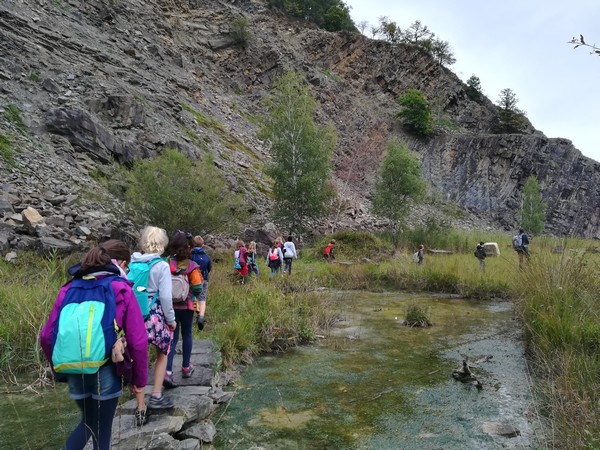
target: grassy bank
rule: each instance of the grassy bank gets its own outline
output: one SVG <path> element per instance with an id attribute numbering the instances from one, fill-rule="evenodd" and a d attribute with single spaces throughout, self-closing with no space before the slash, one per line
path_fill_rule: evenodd
<path id="1" fill-rule="evenodd" d="M 336 237 L 337 263 L 329 264 L 320 259 L 320 251 L 326 239 L 302 250 L 302 259 L 295 262 L 293 276 L 268 279 L 268 269 L 261 260 L 261 277 L 240 287 L 234 280 L 229 256 L 218 258 L 210 282 L 207 311 L 207 325 L 201 337 L 213 339 L 221 351 L 225 367 L 250 362 L 257 354 L 309 342 L 329 327 L 338 313 L 321 287 L 346 290 L 444 292 L 475 299 L 500 297 L 514 300 L 526 331 L 529 362 L 534 381 L 537 411 L 549 421 L 553 432 L 547 448 L 599 448 L 597 439 L 600 435 L 600 357 L 600 324 L 597 298 L 600 291 L 600 279 L 597 275 L 600 256 L 592 251 L 595 243 L 578 240 L 563 241 L 536 239 L 532 246 L 533 256 L 523 270 L 519 270 L 516 255 L 510 248 L 510 236 L 486 236 L 485 240 L 476 233 L 454 237 L 446 243 L 454 254 L 427 254 L 424 266 L 417 266 L 410 257 L 421 237 L 396 248 L 385 239 L 357 233 L 338 233 Z M 13 381 L 16 373 L 26 369 L 42 373 L 45 363 L 37 345 L 37 335 L 52 305 L 57 291 L 66 278 L 64 268 L 73 261 L 22 254 L 16 267 L 0 260 L 0 365 L 0 375 Z M 502 256 L 488 259 L 485 273 L 479 270 L 477 259 L 472 254 L 475 243 L 482 240 L 499 242 Z M 563 253 L 555 253 L 558 247 L 564 248 Z"/>

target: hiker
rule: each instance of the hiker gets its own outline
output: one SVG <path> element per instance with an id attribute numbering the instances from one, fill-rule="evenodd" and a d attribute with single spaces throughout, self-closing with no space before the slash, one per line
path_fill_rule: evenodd
<path id="1" fill-rule="evenodd" d="M 479 260 L 479 264 L 480 270 L 485 271 L 485 260 L 487 256 L 487 254 L 484 246 L 484 242 L 479 242 L 479 244 L 477 244 L 476 249 L 474 253 L 475 257 Z"/>
<path id="2" fill-rule="evenodd" d="M 243 285 L 248 274 L 247 256 L 248 252 L 247 248 L 242 240 L 238 240 L 235 245 L 236 249 L 234 253 L 235 262 L 234 263 L 234 267 L 240 276 L 239 282 Z"/>
<path id="3" fill-rule="evenodd" d="M 259 276 L 259 269 L 256 258 L 257 257 L 256 246 L 256 241 L 251 241 L 248 246 L 248 254 L 247 258 L 248 270 L 248 276 L 251 277 L 253 273 L 257 279 Z"/>
<path id="4" fill-rule="evenodd" d="M 284 243 L 283 236 L 278 236 L 277 238 L 276 236 L 275 242 L 281 251 L 284 258 L 285 258 L 285 255 L 286 249 L 283 244 Z M 278 272 L 281 273 L 283 272 L 283 264 L 281 264 L 278 269 Z"/>
<path id="5" fill-rule="evenodd" d="M 192 239 L 191 234 L 178 230 L 171 238 L 167 248 L 169 256 L 168 261 L 171 274 L 173 305 L 177 324 L 173 334 L 170 351 L 167 358 L 167 365 L 163 383 L 166 388 L 173 388 L 177 387 L 173 377 L 172 367 L 180 332 L 182 337 L 182 378 L 190 378 L 194 371 L 194 366 L 190 363 L 193 343 L 192 331 L 194 319 L 194 314 L 198 308 L 198 303 L 193 299 L 201 294 L 203 287 L 203 278 L 198 265 L 190 259 Z"/>
<path id="6" fill-rule="evenodd" d="M 294 258 L 297 259 L 297 254 L 295 246 L 293 242 L 292 236 L 288 236 L 287 240 L 283 246 L 284 268 L 284 273 L 288 272 L 288 275 L 291 275 L 292 269 L 292 262 Z"/>
<path id="7" fill-rule="evenodd" d="M 329 243 L 325 248 L 323 252 L 323 258 L 328 261 L 330 261 L 335 260 L 334 249 L 335 243 L 335 239 L 331 239 Z"/>
<path id="8" fill-rule="evenodd" d="M 113 420 L 122 391 L 121 379 L 117 376 L 116 367 L 110 360 L 111 356 L 106 354 L 105 343 L 113 330 L 112 339 L 117 339 L 114 327 L 109 326 L 107 331 L 94 334 L 94 338 L 99 337 L 104 340 L 100 346 L 103 356 L 96 364 L 95 372 L 91 373 L 91 369 L 82 369 L 83 364 L 87 363 L 85 367 L 90 367 L 90 361 L 79 361 L 79 368 L 73 368 L 74 364 L 60 364 L 59 354 L 65 356 L 70 342 L 75 342 L 74 355 L 81 356 L 80 343 L 87 336 L 81 336 L 82 331 L 87 335 L 86 331 L 75 328 L 80 321 L 74 319 L 70 306 L 77 305 L 76 311 L 95 311 L 81 308 L 82 301 L 88 301 L 84 296 L 93 285 L 100 287 L 107 296 L 103 301 L 103 308 L 109 315 L 112 308 L 114 320 L 104 315 L 109 325 L 115 322 L 118 328 L 123 330 L 132 359 L 132 380 L 131 391 L 136 392 L 143 392 L 147 381 L 147 337 L 144 324 L 137 301 L 129 283 L 119 276 L 120 271 L 111 261 L 111 257 L 105 249 L 98 245 L 87 252 L 80 263 L 70 268 L 68 273 L 74 277 L 61 288 L 56 299 L 48 320 L 40 334 L 40 344 L 58 379 L 62 376 L 68 383 L 69 394 L 81 411 L 81 420 L 68 437 L 65 445 L 65 449 L 83 449 L 91 436 L 94 449 L 108 450 L 111 444 Z M 95 316 L 88 312 L 88 318 L 82 321 L 89 324 Z M 114 297 L 114 306 L 110 307 L 110 302 Z M 95 295 L 92 300 L 101 301 Z"/>
<path id="9" fill-rule="evenodd" d="M 198 311 L 197 326 L 201 332 L 204 328 L 204 318 L 206 307 L 206 301 L 208 288 L 209 274 L 212 269 L 212 262 L 204 248 L 204 239 L 200 236 L 195 236 L 193 239 L 193 246 L 191 258 L 199 267 L 203 278 L 202 291 L 197 299 L 198 303 Z"/>
<path id="10" fill-rule="evenodd" d="M 530 255 L 529 250 L 529 237 L 527 233 L 525 233 L 524 229 L 520 228 L 518 232 L 512 239 L 513 249 L 517 252 L 519 260 L 519 268 L 523 269 L 524 265 L 524 261 L 529 259 Z"/>
<path id="11" fill-rule="evenodd" d="M 131 256 L 131 252 L 127 244 L 119 240 L 111 239 L 101 244 L 101 247 L 105 249 L 112 259 L 111 260 L 113 264 L 119 268 L 121 277 L 127 279 L 127 272 Z M 139 428 L 148 422 L 147 407 L 145 400 L 145 394 L 144 390 L 132 390 L 135 395 L 137 404 L 135 412 L 136 424 Z M 146 337 L 146 347 L 145 352 L 147 358 L 147 334 Z"/>
<path id="12" fill-rule="evenodd" d="M 416 257 L 418 266 L 419 265 L 421 265 L 425 262 L 424 261 L 425 248 L 423 244 L 419 245 L 418 250 L 416 254 L 417 258 Z"/>
<path id="13" fill-rule="evenodd" d="M 171 349 L 171 341 L 177 325 L 172 302 L 172 292 L 171 275 L 169 265 L 166 261 L 162 260 L 152 265 L 149 273 L 147 290 L 149 298 L 153 301 L 146 319 L 147 338 L 149 343 L 153 344 L 156 350 L 156 359 L 154 371 L 154 382 L 151 395 L 148 404 L 148 409 L 165 409 L 174 407 L 173 399 L 163 394 L 163 381 L 166 373 L 167 359 L 168 354 Z M 168 243 L 168 238 L 165 230 L 157 227 L 147 226 L 142 230 L 139 245 L 141 252 L 133 252 L 130 265 L 139 262 L 149 262 L 161 257 Z"/>
<path id="14" fill-rule="evenodd" d="M 279 246 L 277 241 L 274 241 L 268 252 L 266 259 L 266 263 L 270 270 L 269 278 L 272 279 L 279 270 L 282 264 L 283 260 L 283 254 Z"/>

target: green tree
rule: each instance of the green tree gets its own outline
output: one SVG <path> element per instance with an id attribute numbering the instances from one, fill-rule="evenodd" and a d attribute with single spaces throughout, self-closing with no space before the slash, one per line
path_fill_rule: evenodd
<path id="1" fill-rule="evenodd" d="M 183 154 L 175 150 L 167 150 L 153 160 L 136 161 L 130 173 L 125 197 L 129 205 L 143 216 L 151 220 L 152 224 L 166 229 L 169 233 L 179 228 L 195 232 L 207 233 L 224 230 L 234 216 L 239 221 L 246 220 L 247 214 L 244 210 L 242 196 L 232 193 L 225 179 L 218 171 L 209 155 L 201 162 L 192 162 Z"/>
<path id="2" fill-rule="evenodd" d="M 386 156 L 382 164 L 374 187 L 373 202 L 373 213 L 386 218 L 392 222 L 394 230 L 397 231 L 412 204 L 421 202 L 426 190 L 426 184 L 423 178 L 419 160 L 411 154 L 405 144 L 394 140 L 389 142 Z"/>
<path id="3" fill-rule="evenodd" d="M 545 213 L 547 206 L 543 201 L 538 182 L 535 176 L 530 176 L 527 179 L 523 189 L 523 203 L 521 213 L 521 227 L 529 232 L 535 234 L 539 234 L 543 231 L 545 223 Z"/>
<path id="4" fill-rule="evenodd" d="M 405 127 L 422 137 L 429 137 L 433 132 L 433 120 L 430 106 L 422 92 L 416 89 L 409 89 L 406 93 L 397 100 L 401 108 L 397 115 L 402 120 Z"/>
<path id="5" fill-rule="evenodd" d="M 408 43 L 414 44 L 418 44 L 424 41 L 432 41 L 435 35 L 434 33 L 430 31 L 428 27 L 417 20 L 408 27 L 402 34 L 402 41 Z"/>
<path id="6" fill-rule="evenodd" d="M 483 95 L 481 84 L 481 82 L 479 78 L 473 74 L 466 82 L 467 86 L 466 90 L 467 97 L 472 100 L 478 102 L 482 99 Z"/>
<path id="7" fill-rule="evenodd" d="M 434 39 L 431 43 L 431 52 L 432 56 L 436 59 L 438 63 L 447 66 L 453 65 L 456 61 L 456 59 L 449 43 L 440 39 Z"/>
<path id="8" fill-rule="evenodd" d="M 342 0 L 269 0 L 269 5 L 277 8 L 294 17 L 299 17 L 314 23 L 320 27 L 328 29 L 330 31 L 357 31 L 350 15 L 350 8 Z"/>
<path id="9" fill-rule="evenodd" d="M 384 36 L 386 40 L 390 42 L 395 43 L 399 41 L 402 35 L 400 27 L 398 26 L 396 22 L 392 21 L 386 16 L 382 16 L 378 18 L 379 24 L 378 31 Z"/>
<path id="10" fill-rule="evenodd" d="M 250 23 L 248 19 L 244 17 L 234 20 L 231 24 L 230 29 L 230 33 L 235 43 L 245 49 L 251 42 L 253 37 L 250 31 Z"/>
<path id="11" fill-rule="evenodd" d="M 498 113 L 498 122 L 496 128 L 498 132 L 507 133 L 516 133 L 522 131 L 525 124 L 525 113 L 516 106 L 518 101 L 518 100 L 514 92 L 509 88 L 505 88 L 500 92 L 497 104 L 499 108 Z"/>
<path id="12" fill-rule="evenodd" d="M 291 234 L 306 231 L 310 220 L 320 218 L 326 211 L 326 207 L 332 198 L 333 192 L 330 181 L 331 173 L 331 158 L 336 142 L 336 137 L 332 127 L 320 127 L 315 124 L 314 113 L 316 102 L 311 96 L 300 75 L 293 71 L 288 71 L 276 80 L 273 87 L 273 94 L 267 101 L 268 115 L 265 119 L 261 133 L 271 144 L 272 163 L 266 171 L 274 180 L 273 193 L 275 202 L 274 209 L 274 217 L 287 227 Z"/>

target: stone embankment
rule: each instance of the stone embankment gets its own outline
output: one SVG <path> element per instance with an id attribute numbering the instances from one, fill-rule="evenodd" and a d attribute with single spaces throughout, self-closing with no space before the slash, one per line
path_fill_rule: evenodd
<path id="1" fill-rule="evenodd" d="M 229 373 L 216 373 L 214 369 L 219 363 L 219 354 L 215 352 L 211 340 L 194 340 L 191 362 L 196 369 L 189 379 L 181 379 L 181 364 L 180 345 L 174 361 L 174 378 L 179 387 L 164 392 L 175 400 L 176 406 L 171 409 L 150 411 L 149 422 L 140 428 L 135 427 L 134 416 L 136 401 L 132 398 L 119 407 L 113 423 L 113 438 L 112 445 L 114 449 L 130 449 L 193 450 L 203 448 L 212 442 L 217 431 L 212 420 L 213 415 L 220 405 L 227 402 L 233 397 L 233 393 L 222 391 L 224 387 L 233 381 L 238 375 Z M 151 366 L 146 394 L 150 395 L 152 386 L 152 368 Z M 93 448 L 88 444 L 88 448 Z"/>

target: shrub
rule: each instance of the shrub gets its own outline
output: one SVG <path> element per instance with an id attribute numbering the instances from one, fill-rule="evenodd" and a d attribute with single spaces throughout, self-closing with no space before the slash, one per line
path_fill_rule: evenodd
<path id="1" fill-rule="evenodd" d="M 230 33 L 235 43 L 235 44 L 239 45 L 244 48 L 250 44 L 252 39 L 252 36 L 250 32 L 250 23 L 248 19 L 244 17 L 234 20 L 230 27 Z"/>
<path id="2" fill-rule="evenodd" d="M 9 137 L 0 134 L 0 156 L 5 162 L 9 166 L 14 166 L 14 151 L 11 145 L 11 141 L 10 141 Z"/>
<path id="3" fill-rule="evenodd" d="M 4 115 L 7 120 L 14 125 L 16 129 L 22 133 L 24 133 L 26 129 L 22 116 L 22 112 L 16 105 L 12 104 L 7 104 L 4 109 Z"/>
<path id="4" fill-rule="evenodd" d="M 431 318 L 431 314 L 430 309 L 417 304 L 409 304 L 406 309 L 404 325 L 412 327 L 427 327 L 432 325 Z"/>
<path id="5" fill-rule="evenodd" d="M 403 122 L 404 126 L 419 136 L 424 137 L 430 136 L 433 132 L 433 120 L 431 110 L 427 100 L 421 91 L 414 89 L 409 89 L 406 93 L 397 100 L 401 108 L 397 115 Z"/>
<path id="6" fill-rule="evenodd" d="M 149 218 L 155 225 L 166 229 L 169 233 L 177 229 L 183 229 L 195 232 L 210 232 L 219 231 L 234 224 L 229 217 L 236 216 L 236 223 L 245 221 L 247 213 L 244 209 L 240 195 L 232 193 L 226 181 L 213 164 L 211 157 L 207 155 L 203 162 L 192 162 L 184 155 L 175 150 L 168 150 L 154 160 L 140 161 L 136 162 L 130 174 L 130 179 L 125 197 L 130 206 L 139 211 L 140 215 Z"/>

